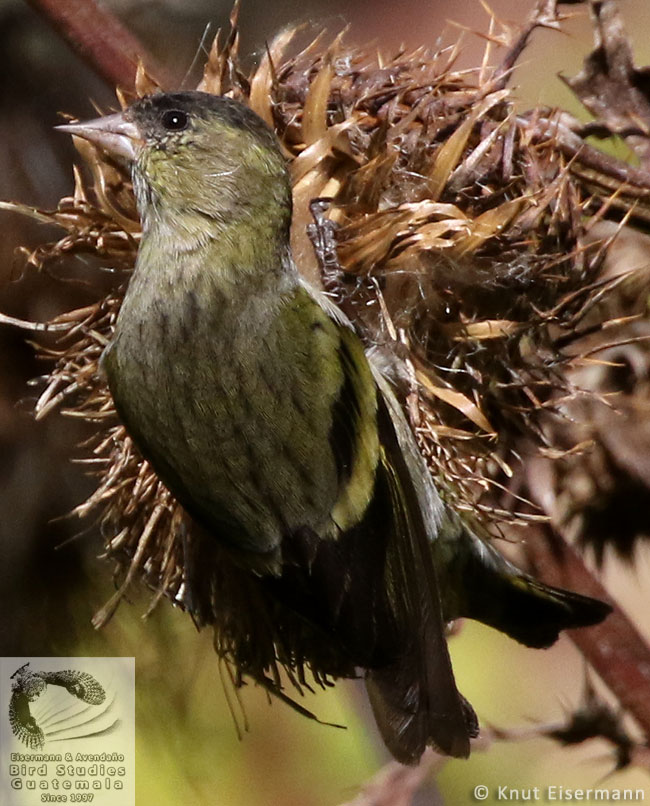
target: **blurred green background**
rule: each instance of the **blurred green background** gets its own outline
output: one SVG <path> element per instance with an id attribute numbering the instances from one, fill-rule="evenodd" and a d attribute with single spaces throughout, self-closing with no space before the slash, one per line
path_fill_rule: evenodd
<path id="1" fill-rule="evenodd" d="M 310 722 L 250 686 L 241 693 L 251 730 L 240 743 L 236 737 L 208 633 L 198 634 L 188 618 L 164 602 L 143 622 L 150 596 L 136 593 L 101 633 L 91 629 L 91 617 L 113 592 L 110 566 L 100 560 L 101 542 L 94 526 L 60 518 L 82 500 L 93 485 L 70 460 L 88 431 L 85 425 L 56 416 L 35 424 L 30 414 L 34 393 L 26 381 L 43 372 L 22 333 L 2 326 L 0 330 L 0 602 L 0 652 L 4 655 L 135 655 L 137 679 L 137 804 L 168 806 L 188 803 L 221 806 L 331 806 L 355 799 L 360 786 L 387 761 L 360 685 L 346 682 L 306 703 L 321 719 L 348 725 L 344 731 Z M 24 2 L 0 0 L 0 143 L 0 197 L 49 208 L 72 189 L 73 150 L 67 138 L 53 132 L 60 110 L 83 118 L 94 115 L 92 100 L 105 108 L 114 103 L 114 92 L 93 75 Z M 451 643 L 459 687 L 475 706 L 484 725 L 513 726 L 556 721 L 579 700 L 584 681 L 581 657 L 566 638 L 546 653 L 527 650 L 485 628 L 467 623 Z M 486 33 L 490 19 L 478 0 L 357 1 L 243 0 L 241 13 L 242 53 L 255 57 L 274 34 L 289 23 L 308 21 L 335 31 L 350 22 L 349 43 L 375 43 L 384 52 L 454 40 L 461 32 L 447 20 Z M 515 743 L 495 743 L 475 752 L 469 761 L 448 761 L 415 798 L 414 804 L 471 804 L 473 787 L 589 786 L 598 783 L 614 765 L 606 744 L 596 742 L 574 750 L 562 750 L 546 739 Z M 208 40 L 227 20 L 231 4 L 222 0 L 113 0 L 101 4 L 113 10 L 186 87 L 196 83 L 204 57 L 196 51 L 209 22 Z M 52 234 L 15 214 L 0 213 L 0 311 L 37 321 L 93 298 L 93 290 L 29 271 L 22 277 L 15 247 L 35 245 Z M 591 45 L 589 21 L 581 6 L 566 6 L 575 15 L 562 32 L 538 31 L 514 78 L 522 109 L 541 102 L 581 112 L 556 73 L 575 74 Z M 605 572 L 609 587 L 648 635 L 647 596 L 643 593 L 650 557 L 641 554 L 634 575 L 610 561 Z M 646 0 L 621 2 L 640 65 L 650 61 L 650 13 Z M 491 3 L 496 15 L 514 25 L 522 21 L 534 3 L 512 0 Z M 647 775 L 628 770 L 605 780 L 602 786 L 649 788 Z M 479 64 L 485 41 L 465 32 L 461 64 L 468 67 Z M 79 264 L 65 271 L 82 281 L 93 268 Z M 70 540 L 83 527 L 84 536 Z"/>

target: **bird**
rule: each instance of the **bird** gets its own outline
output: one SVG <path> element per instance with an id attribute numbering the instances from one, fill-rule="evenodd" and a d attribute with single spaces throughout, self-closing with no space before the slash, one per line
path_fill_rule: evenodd
<path id="1" fill-rule="evenodd" d="M 601 601 L 541 584 L 504 559 L 491 543 L 479 538 L 440 497 L 405 416 L 396 391 L 372 345 L 366 347 L 346 316 L 299 272 L 290 249 L 292 197 L 287 163 L 275 134 L 245 103 L 200 91 L 158 92 L 141 98 L 121 112 L 56 128 L 87 140 L 130 167 L 143 235 L 112 337 L 100 361 L 117 411 L 133 442 L 192 520 L 198 536 L 187 541 L 185 605 L 200 624 L 219 618 L 203 605 L 214 576 L 211 568 L 225 553 L 235 570 L 229 583 L 241 596 L 242 607 L 228 614 L 229 650 L 246 673 L 286 699 L 266 673 L 278 656 L 300 669 L 306 664 L 319 679 L 362 675 L 381 736 L 392 755 L 402 763 L 415 764 L 428 746 L 454 757 L 467 757 L 479 727 L 476 713 L 456 686 L 446 639 L 446 623 L 463 616 L 483 621 L 531 647 L 549 647 L 563 629 L 599 623 L 611 609 Z"/>
<path id="2" fill-rule="evenodd" d="M 31 662 L 26 662 L 11 675 L 12 682 L 11 687 L 12 693 L 9 705 L 9 719 L 13 734 L 30 749 L 43 749 L 45 742 L 45 733 L 31 713 L 30 704 L 39 698 L 46 690 L 48 685 L 61 686 L 78 699 L 89 704 L 98 705 L 104 702 L 106 695 L 103 687 L 90 673 L 73 670 L 63 670 L 54 672 L 36 671 L 29 668 Z"/>

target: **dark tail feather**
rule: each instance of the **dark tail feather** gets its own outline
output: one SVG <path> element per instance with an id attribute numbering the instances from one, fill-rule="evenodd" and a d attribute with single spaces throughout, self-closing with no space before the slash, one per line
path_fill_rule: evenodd
<path id="1" fill-rule="evenodd" d="M 442 694 L 441 701 L 445 692 L 428 690 L 426 682 L 419 680 L 414 670 L 418 664 L 411 664 L 406 657 L 403 662 L 377 670 L 369 670 L 366 676 L 366 687 L 375 718 L 384 742 L 393 756 L 402 764 L 413 764 L 418 762 L 427 745 L 449 756 L 467 758 L 471 747 L 468 739 L 478 735 L 478 720 L 470 704 L 459 693 L 455 692 L 461 704 L 460 715 L 456 700 L 450 709 L 446 709 L 443 702 L 432 702 L 430 697 L 435 694 Z"/>
<path id="2" fill-rule="evenodd" d="M 554 643 L 562 630 L 589 626 L 601 622 L 613 609 L 605 602 L 562 589 L 546 585 L 523 573 L 499 554 L 493 546 L 465 532 L 462 536 L 446 544 L 446 551 L 453 554 L 446 569 L 453 612 L 446 612 L 447 619 L 462 616 L 477 620 L 495 628 L 527 646 L 537 648 L 546 648 Z"/>
<path id="3" fill-rule="evenodd" d="M 589 626 L 600 623 L 613 609 L 604 602 L 569 591 L 549 586 L 523 574 L 509 576 L 493 573 L 486 576 L 468 596 L 466 615 L 498 629 L 526 646 L 545 649 L 554 643 L 562 630 Z"/>

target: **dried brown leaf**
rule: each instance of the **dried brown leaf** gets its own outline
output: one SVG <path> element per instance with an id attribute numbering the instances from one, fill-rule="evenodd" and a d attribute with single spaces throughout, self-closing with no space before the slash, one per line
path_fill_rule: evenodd
<path id="1" fill-rule="evenodd" d="M 159 92 L 161 88 L 152 76 L 147 73 L 144 63 L 140 59 L 137 66 L 135 82 L 135 90 L 137 97 L 142 97 Z"/>
<path id="2" fill-rule="evenodd" d="M 435 201 L 439 199 L 453 172 L 457 167 L 475 124 L 495 105 L 506 99 L 510 94 L 509 90 L 500 90 L 487 96 L 465 119 L 456 130 L 436 152 L 434 164 L 430 174 L 430 198 Z"/>
<path id="3" fill-rule="evenodd" d="M 321 138 L 307 147 L 294 160 L 290 167 L 292 181 L 295 187 L 310 171 L 317 169 L 320 163 L 327 157 L 331 156 L 336 152 L 353 158 L 354 155 L 349 142 L 348 133 L 354 123 L 351 119 L 329 127 Z"/>
<path id="4" fill-rule="evenodd" d="M 219 29 L 213 40 L 208 57 L 204 66 L 203 76 L 197 87 L 198 90 L 218 95 L 222 93 L 222 81 L 225 68 L 225 62 L 224 53 L 221 48 L 220 43 L 221 32 Z"/>
<path id="5" fill-rule="evenodd" d="M 254 72 L 250 84 L 249 106 L 270 126 L 274 126 L 273 109 L 273 91 L 278 79 L 275 66 L 280 60 L 284 52 L 301 28 L 300 26 L 295 26 L 284 31 L 277 35 L 266 49 L 262 57 L 260 64 Z"/>
<path id="6" fill-rule="evenodd" d="M 455 241 L 455 248 L 461 256 L 476 251 L 489 239 L 501 233 L 504 229 L 526 205 L 530 204 L 530 200 L 525 198 L 517 198 L 505 202 L 498 207 L 487 211 L 474 219 L 469 227 L 471 234 L 458 236 Z"/>
<path id="7" fill-rule="evenodd" d="M 511 320 L 483 320 L 465 324 L 459 323 L 445 327 L 446 331 L 451 338 L 457 341 L 473 340 L 477 341 L 495 339 L 499 339 L 513 335 L 520 331 L 523 327 L 522 323 Z"/>
<path id="8" fill-rule="evenodd" d="M 322 65 L 311 84 L 307 93 L 303 109 L 301 130 L 304 143 L 308 146 L 325 137 L 327 130 L 327 112 L 334 69 L 332 62 L 332 54 L 328 53 Z"/>
<path id="9" fill-rule="evenodd" d="M 457 409 L 472 422 L 491 436 L 496 436 L 496 433 L 483 413 L 477 405 L 460 392 L 434 383 L 426 372 L 421 370 L 416 370 L 416 377 L 418 381 L 428 393 L 450 405 Z"/>

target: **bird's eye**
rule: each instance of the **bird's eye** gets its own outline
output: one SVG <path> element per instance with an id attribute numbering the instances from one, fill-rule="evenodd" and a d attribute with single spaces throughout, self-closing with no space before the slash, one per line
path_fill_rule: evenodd
<path id="1" fill-rule="evenodd" d="M 162 125 L 169 131 L 180 131 L 185 129 L 189 122 L 189 117 L 186 112 L 179 110 L 167 110 L 162 114 L 161 119 Z"/>

